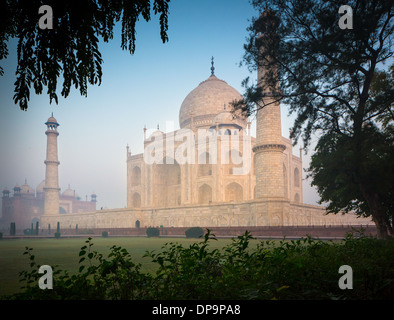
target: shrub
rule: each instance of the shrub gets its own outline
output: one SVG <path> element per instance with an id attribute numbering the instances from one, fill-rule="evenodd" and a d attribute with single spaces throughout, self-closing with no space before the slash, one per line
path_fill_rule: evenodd
<path id="1" fill-rule="evenodd" d="M 55 232 L 54 234 L 55 238 L 60 238 L 61 235 L 60 232 Z"/>
<path id="2" fill-rule="evenodd" d="M 251 236 L 248 231 L 243 235 L 233 239 L 232 243 L 221 249 L 210 247 L 211 240 L 217 240 L 208 229 L 203 241 L 195 242 L 187 246 L 172 242 L 165 244 L 160 251 L 148 251 L 144 256 L 150 259 L 157 266 L 155 273 L 144 273 L 141 264 L 136 264 L 126 249 L 116 246 L 111 247 L 108 257 L 92 249 L 93 244 L 90 237 L 79 253 L 79 271 L 72 275 L 67 271 L 57 269 L 53 272 L 55 285 L 53 290 L 42 290 L 36 285 L 40 275 L 37 271 L 37 264 L 31 248 L 27 248 L 24 254 L 28 255 L 31 271 L 20 272 L 21 281 L 27 284 L 23 292 L 13 295 L 10 299 L 28 300 L 35 299 L 75 299 L 97 300 L 101 299 L 186 300 L 249 300 L 274 299 L 295 300 L 350 299 L 356 300 L 365 299 L 392 299 L 394 291 L 394 270 L 393 265 L 394 241 L 384 241 L 362 236 L 358 238 L 349 235 L 341 242 L 324 241 L 313 239 L 309 237 L 297 240 L 263 241 L 256 245 L 250 245 Z M 354 269 L 353 290 L 341 290 L 338 285 L 338 281 L 341 276 L 337 270 L 342 265 L 349 265 Z"/>
<path id="3" fill-rule="evenodd" d="M 202 238 L 204 235 L 204 230 L 200 227 L 191 227 L 185 231 L 186 238 Z"/>
<path id="4" fill-rule="evenodd" d="M 152 227 L 148 227 L 150 228 L 147 228 L 146 232 L 148 237 L 158 237 L 160 234 L 160 230 L 158 228 Z"/>
<path id="5" fill-rule="evenodd" d="M 108 232 L 107 231 L 103 231 L 102 233 L 102 237 L 108 237 Z"/>
<path id="6" fill-rule="evenodd" d="M 3 233 L 0 232 L 0 241 L 3 237 Z"/>

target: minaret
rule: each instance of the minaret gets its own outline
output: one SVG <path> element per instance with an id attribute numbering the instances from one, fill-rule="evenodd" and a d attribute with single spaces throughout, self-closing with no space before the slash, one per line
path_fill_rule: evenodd
<path id="1" fill-rule="evenodd" d="M 272 72 L 276 76 L 277 72 L 276 67 L 267 68 L 267 63 L 260 62 L 258 68 L 258 84 L 263 90 L 263 94 L 261 104 L 264 106 L 257 111 L 256 136 L 256 144 L 253 150 L 256 154 L 256 199 L 284 199 L 284 193 L 283 153 L 286 148 L 282 141 L 281 128 L 281 121 L 280 102 L 275 102 L 275 97 L 273 97 L 272 90 L 265 88 L 263 81 L 264 72 Z M 278 18 L 274 15 L 272 11 L 266 10 L 260 17 L 256 24 L 260 33 L 258 40 L 267 40 L 263 37 L 268 37 L 272 38 L 278 24 Z M 267 48 L 260 47 L 261 51 Z"/>
<path id="2" fill-rule="evenodd" d="M 58 182 L 58 167 L 60 163 L 58 160 L 57 137 L 59 134 L 57 128 L 59 125 L 55 119 L 52 115 L 45 124 L 47 125 L 47 129 L 45 133 L 47 136 L 47 150 L 46 159 L 44 162 L 46 166 L 45 186 L 44 189 L 45 194 L 44 215 L 54 215 L 59 214 L 59 192 L 60 190 Z"/>

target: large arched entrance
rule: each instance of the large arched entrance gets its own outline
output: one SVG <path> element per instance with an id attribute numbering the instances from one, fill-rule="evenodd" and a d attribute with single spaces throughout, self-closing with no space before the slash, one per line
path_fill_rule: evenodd
<path id="1" fill-rule="evenodd" d="M 156 196 L 156 206 L 164 207 L 180 205 L 181 196 L 180 192 L 181 180 L 181 169 L 179 163 L 173 159 L 166 158 L 166 164 L 158 164 L 155 169 L 155 178 Z"/>

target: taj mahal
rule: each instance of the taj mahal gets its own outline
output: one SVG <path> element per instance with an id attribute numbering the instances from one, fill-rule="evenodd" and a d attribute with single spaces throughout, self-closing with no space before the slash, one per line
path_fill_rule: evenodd
<path id="1" fill-rule="evenodd" d="M 256 137 L 251 136 L 251 122 L 231 110 L 231 102 L 241 98 L 240 93 L 215 75 L 212 66 L 211 75 L 188 94 L 181 105 L 179 113 L 179 130 L 168 132 L 157 130 L 148 136 L 144 135 L 144 154 L 132 154 L 126 146 L 127 176 L 127 208 L 75 213 L 59 214 L 56 138 L 58 134 L 56 118 L 51 117 L 47 122 L 47 147 L 45 199 L 45 214 L 41 216 L 41 225 L 55 225 L 59 221 L 61 225 L 72 226 L 77 225 L 81 228 L 134 228 L 150 226 L 178 227 L 289 226 L 355 225 L 372 223 L 368 218 L 358 218 L 353 214 L 339 215 L 326 215 L 323 207 L 303 203 L 302 178 L 302 156 L 293 154 L 292 142 L 281 135 L 281 125 L 280 104 L 271 104 L 257 112 Z"/>
<path id="2" fill-rule="evenodd" d="M 45 193 L 44 213 L 40 217 L 40 224 L 43 229 L 49 224 L 55 226 L 57 222 L 64 226 L 77 226 L 81 228 L 136 228 L 150 226 L 177 227 L 204 227 L 297 226 L 354 225 L 371 224 L 371 220 L 350 214 L 327 215 L 324 207 L 303 203 L 301 149 L 297 155 L 293 154 L 292 141 L 282 136 L 280 102 L 266 103 L 273 98 L 266 94 L 265 107 L 258 110 L 256 116 L 256 137 L 252 136 L 250 119 L 232 109 L 232 102 L 242 98 L 241 94 L 225 81 L 217 77 L 212 59 L 209 77 L 197 85 L 184 99 L 179 111 L 179 130 L 164 132 L 158 129 L 149 135 L 144 127 L 144 153 L 134 154 L 126 146 L 127 178 L 127 208 L 59 213 L 59 194 L 57 142 L 59 122 L 51 116 L 46 123 L 47 149 L 45 185 L 43 189 Z M 260 66 L 257 77 L 259 81 L 264 71 Z"/>

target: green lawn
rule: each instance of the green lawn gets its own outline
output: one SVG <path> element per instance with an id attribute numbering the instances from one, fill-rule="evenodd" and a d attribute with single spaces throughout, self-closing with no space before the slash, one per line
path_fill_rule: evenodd
<path id="1" fill-rule="evenodd" d="M 84 245 L 87 238 L 35 239 L 4 239 L 0 241 L 0 297 L 4 295 L 11 294 L 19 291 L 21 285 L 18 274 L 23 270 L 30 270 L 29 261 L 26 255 L 23 255 L 26 246 L 33 248 L 33 252 L 37 264 L 42 265 L 58 266 L 61 270 L 68 270 L 70 273 L 78 271 L 79 252 L 81 247 Z M 92 249 L 104 254 L 106 257 L 111 246 L 116 245 L 127 249 L 135 260 L 143 265 L 143 270 L 149 272 L 154 271 L 155 265 L 151 262 L 149 258 L 142 258 L 147 250 L 160 250 L 163 245 L 168 242 L 177 242 L 187 246 L 192 243 L 200 240 L 181 238 L 158 238 L 136 237 L 113 237 L 103 238 L 98 236 L 93 238 L 92 242 L 94 243 Z M 220 239 L 217 241 L 211 241 L 210 249 L 220 248 L 230 243 L 232 239 Z M 256 244 L 259 240 L 253 240 Z"/>

